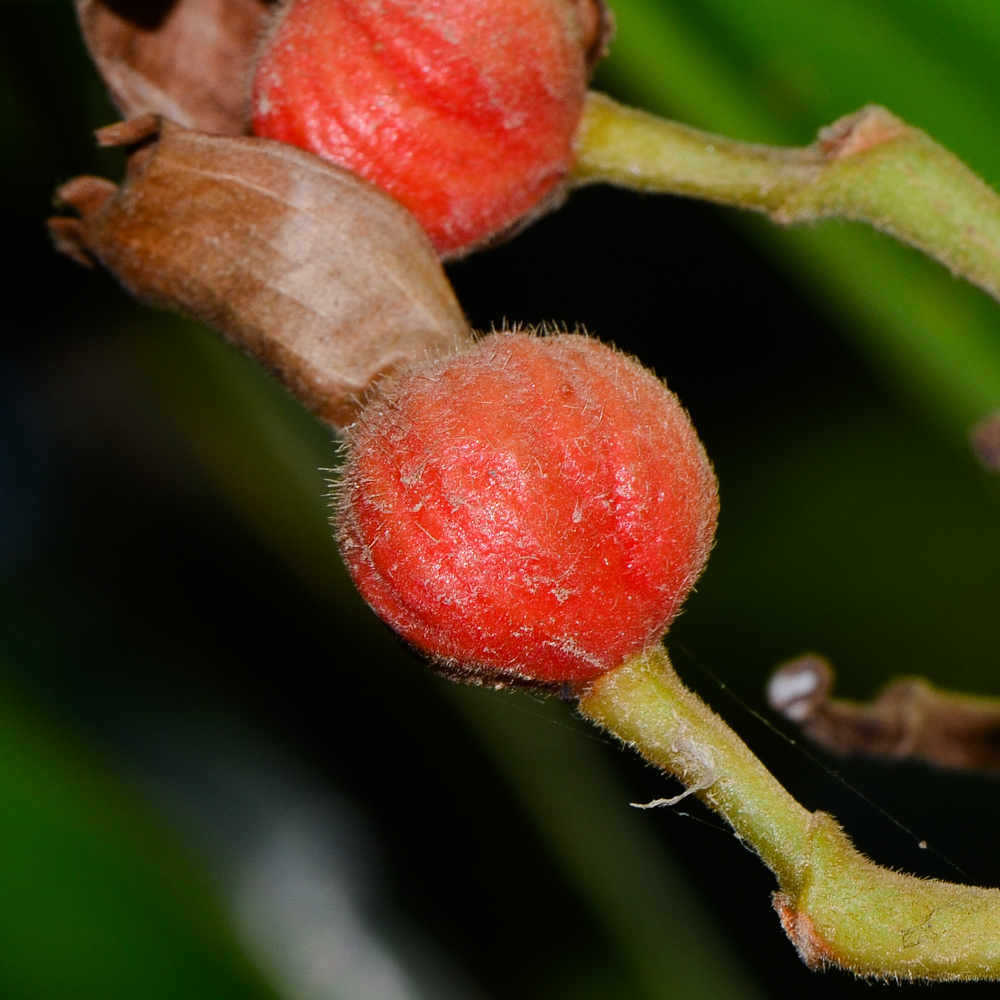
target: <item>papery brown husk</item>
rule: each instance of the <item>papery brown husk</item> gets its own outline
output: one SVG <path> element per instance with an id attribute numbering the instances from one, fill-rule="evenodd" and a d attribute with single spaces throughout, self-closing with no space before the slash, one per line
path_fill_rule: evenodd
<path id="1" fill-rule="evenodd" d="M 81 262 L 100 261 L 132 294 L 154 305 L 179 310 L 207 323 L 263 364 L 304 403 L 324 419 L 340 427 L 351 421 L 366 390 L 380 375 L 414 359 L 454 350 L 470 339 L 468 326 L 429 240 L 411 215 L 391 198 L 358 177 L 291 146 L 263 139 L 209 136 L 162 121 L 158 139 L 132 156 L 132 169 L 121 189 L 101 178 L 79 178 L 62 187 L 59 195 L 80 213 L 79 219 L 65 217 L 49 220 L 58 247 Z M 143 121 L 113 127 L 103 141 L 134 141 L 142 136 Z"/>
<path id="2" fill-rule="evenodd" d="M 76 8 L 85 42 L 116 106 L 127 119 L 154 112 L 189 128 L 220 135 L 237 135 L 249 133 L 250 94 L 254 59 L 272 9 L 269 0 L 76 0 Z"/>

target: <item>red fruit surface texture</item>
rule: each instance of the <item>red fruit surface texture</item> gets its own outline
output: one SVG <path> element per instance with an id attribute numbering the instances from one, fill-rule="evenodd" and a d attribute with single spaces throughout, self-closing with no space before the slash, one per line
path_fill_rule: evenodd
<path id="1" fill-rule="evenodd" d="M 704 566 L 712 543 L 717 515 L 716 478 L 686 413 L 665 385 L 635 361 L 587 336 L 499 333 L 454 357 L 422 363 L 384 381 L 349 432 L 348 456 L 339 494 L 338 535 L 343 557 L 360 592 L 383 620 L 422 654 L 450 672 L 489 682 L 575 683 L 597 676 L 660 640 Z"/>
<path id="2" fill-rule="evenodd" d="M 253 98 L 254 133 L 298 146 L 357 173 L 393 195 L 418 218 L 441 255 L 456 256 L 515 224 L 553 194 L 568 172 L 573 158 L 573 139 L 582 114 L 587 74 L 578 0 L 291 0 L 280 16 L 256 71 Z"/>

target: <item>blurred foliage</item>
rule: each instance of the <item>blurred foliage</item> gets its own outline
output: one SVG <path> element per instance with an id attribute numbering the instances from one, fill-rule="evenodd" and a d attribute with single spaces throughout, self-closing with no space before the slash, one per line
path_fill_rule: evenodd
<path id="1" fill-rule="evenodd" d="M 3 0 L 0 39 L 0 165 L 7 241 L 0 360 L 0 687 L 0 773 L 0 996 L 18 998 L 268 995 L 236 944 L 220 870 L 172 803 L 184 787 L 182 757 L 208 772 L 213 758 L 183 734 L 204 725 L 230 728 L 362 812 L 382 869 L 382 901 L 368 917 L 415 969 L 430 960 L 453 969 L 465 995 L 620 1000 L 631 997 L 854 996 L 868 986 L 803 969 L 770 913 L 768 873 L 698 806 L 638 815 L 626 803 L 665 794 L 662 779 L 574 721 L 566 705 L 451 687 L 403 654 L 352 592 L 329 536 L 322 470 L 337 462 L 330 436 L 250 366 L 204 331 L 133 304 L 102 274 L 84 272 L 50 252 L 42 227 L 55 184 L 83 171 L 118 176 L 120 156 L 92 149 L 89 130 L 113 120 L 64 0 Z M 450 268 L 460 299 L 477 327 L 513 320 L 583 323 L 665 374 L 691 411 L 719 471 L 723 504 L 719 541 L 707 574 L 669 639 L 678 667 L 809 807 L 831 810 L 880 863 L 945 878 L 956 872 L 916 843 L 924 838 L 977 881 L 1000 885 L 993 832 L 1000 817 L 1000 786 L 988 779 L 858 762 L 828 763 L 917 833 L 910 838 L 821 767 L 783 743 L 715 685 L 714 675 L 761 713 L 763 681 L 775 661 L 813 647 L 833 657 L 846 694 L 865 696 L 896 672 L 922 672 L 941 685 L 1000 691 L 1000 490 L 972 461 L 963 427 L 1000 402 L 1000 307 L 889 240 L 844 224 L 787 233 L 706 205 L 590 189 L 510 244 Z M 615 0 L 620 36 L 598 82 L 619 97 L 743 139 L 803 143 L 821 126 L 869 101 L 884 103 L 952 148 L 994 184 L 1000 183 L 1000 13 L 992 0 L 668 0 Z"/>
<path id="2" fill-rule="evenodd" d="M 0 701 L 0 935 L 0 982 L 5 996 L 57 998 L 196 997 L 273 997 L 237 950 L 231 933 L 202 883 L 108 779 L 108 763 L 35 717 L 19 700 L 4 695 Z"/>
<path id="3" fill-rule="evenodd" d="M 938 139 L 995 185 L 1000 179 L 1000 156 L 993 134 L 995 92 L 991 74 L 977 72 L 980 62 L 933 48 L 936 30 L 953 39 L 957 20 L 968 48 L 978 53 L 996 19 L 985 0 L 970 0 L 959 19 L 941 10 L 929 24 L 926 15 L 911 26 L 906 5 L 888 0 L 870 3 L 744 3 L 710 0 L 685 4 L 624 0 L 615 5 L 620 29 L 612 54 L 597 81 L 640 105 L 740 139 L 802 145 L 812 140 L 818 128 L 868 103 L 881 103 Z M 858 345 L 906 390 L 920 394 L 919 406 L 962 426 L 1000 405 L 1000 361 L 995 304 L 976 291 L 953 282 L 940 268 L 860 227 L 829 225 L 782 235 L 757 231 L 856 333 Z"/>

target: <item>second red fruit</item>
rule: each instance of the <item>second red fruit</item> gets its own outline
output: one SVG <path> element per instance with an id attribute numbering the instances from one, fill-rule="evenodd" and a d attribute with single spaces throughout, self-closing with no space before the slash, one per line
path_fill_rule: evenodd
<path id="1" fill-rule="evenodd" d="M 546 685 L 587 681 L 658 642 L 703 568 L 712 542 L 717 510 L 715 477 L 688 417 L 664 384 L 633 360 L 586 336 L 495 334 L 457 355 L 416 365 L 382 382 L 351 429 L 339 505 L 339 535 L 343 556 L 362 595 L 391 627 L 425 656 L 458 675 L 499 683 L 521 680 Z"/>
<path id="2" fill-rule="evenodd" d="M 357 173 L 392 194 L 418 218 L 442 256 L 458 256 L 531 215 L 557 193 L 569 170 L 586 91 L 588 50 L 599 47 L 603 23 L 597 0 L 292 0 L 283 8 L 267 43 L 254 81 L 253 122 L 254 133 L 304 148 Z"/>

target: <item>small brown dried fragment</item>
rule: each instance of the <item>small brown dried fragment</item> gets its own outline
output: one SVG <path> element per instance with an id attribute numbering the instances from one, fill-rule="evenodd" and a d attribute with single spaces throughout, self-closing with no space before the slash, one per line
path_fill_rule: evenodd
<path id="1" fill-rule="evenodd" d="M 471 336 L 453 291 L 423 230 L 403 207 L 370 184 L 299 149 L 265 139 L 213 137 L 163 121 L 158 141 L 140 151 L 121 189 L 99 178 L 79 178 L 60 188 L 59 196 L 81 215 L 49 222 L 58 248 L 77 260 L 102 262 L 137 298 L 199 318 L 263 364 L 308 407 L 335 426 L 350 423 L 367 388 L 381 375 L 413 359 L 457 349 Z"/>
<path id="2" fill-rule="evenodd" d="M 82 216 L 89 216 L 99 211 L 107 201 L 118 193 L 119 187 L 106 179 L 92 176 L 80 176 L 59 188 L 56 194 L 59 200 L 75 207 Z M 94 260 L 86 246 L 83 223 L 80 218 L 66 217 L 56 217 L 48 220 L 49 232 L 57 249 L 83 266 L 90 268 L 94 267 Z"/>
<path id="3" fill-rule="evenodd" d="M 916 759 L 943 768 L 1000 773 L 1000 699 L 949 692 L 937 688 L 921 677 L 899 678 L 889 683 L 870 704 L 828 697 L 834 682 L 833 669 L 824 658 L 811 654 L 781 665 L 773 674 L 767 690 L 769 704 L 819 745 L 839 755 L 862 755 L 893 760 Z"/>
<path id="4" fill-rule="evenodd" d="M 250 91 L 254 56 L 273 7 L 269 0 L 76 0 L 77 14 L 88 49 L 109 90 L 113 102 L 127 119 L 147 112 L 161 115 L 190 128 L 221 135 L 237 135 L 249 133 Z"/>
<path id="5" fill-rule="evenodd" d="M 585 60 L 588 74 L 592 74 L 598 63 L 607 56 L 615 34 L 616 27 L 614 13 L 603 0 L 573 0 L 581 28 L 582 42 L 585 52 Z"/>
<path id="6" fill-rule="evenodd" d="M 160 129 L 160 116 L 148 113 L 98 129 L 94 134 L 98 146 L 102 148 L 127 147 L 136 147 L 158 136 Z M 136 156 L 133 151 L 132 160 Z M 130 162 L 130 170 L 134 168 Z"/>
<path id="7" fill-rule="evenodd" d="M 992 413 L 971 427 L 969 431 L 970 440 L 974 453 L 984 468 L 988 471 L 1000 474 L 1000 410 Z"/>
<path id="8" fill-rule="evenodd" d="M 885 108 L 878 105 L 867 105 L 858 111 L 847 115 L 819 131 L 817 144 L 827 162 L 858 155 L 901 137 L 912 131 L 911 127 Z"/>

